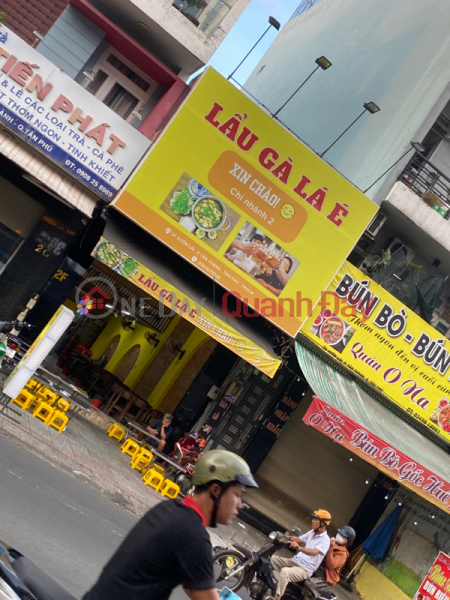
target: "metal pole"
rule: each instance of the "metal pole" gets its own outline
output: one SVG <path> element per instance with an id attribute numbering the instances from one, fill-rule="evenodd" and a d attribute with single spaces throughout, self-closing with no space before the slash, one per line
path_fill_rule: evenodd
<path id="1" fill-rule="evenodd" d="M 345 578 L 345 581 L 349 581 L 355 571 L 364 563 L 368 556 L 367 554 L 363 553 L 360 558 L 357 562 L 353 568 L 348 574 Z"/>
<path id="2" fill-rule="evenodd" d="M 273 25 L 269 25 L 269 26 L 261 36 L 242 60 L 234 70 L 228 77 L 227 79 L 230 80 L 239 68 L 245 61 L 259 43 L 267 33 Z"/>
<path id="3" fill-rule="evenodd" d="M 384 172 L 367 188 L 363 191 L 364 194 L 370 189 L 381 179 L 399 162 L 414 148 L 410 148 L 395 162 Z"/>
<path id="4" fill-rule="evenodd" d="M 366 107 L 359 116 L 342 132 L 339 136 L 325 151 L 318 155 L 322 158 L 337 142 L 338 142 L 353 125 L 362 117 L 367 110 Z"/>
<path id="5" fill-rule="evenodd" d="M 302 83 L 294 92 L 288 99 L 273 115 L 274 118 L 276 118 L 278 114 L 290 101 L 306 83 L 320 67 L 319 64 L 311 73 Z"/>

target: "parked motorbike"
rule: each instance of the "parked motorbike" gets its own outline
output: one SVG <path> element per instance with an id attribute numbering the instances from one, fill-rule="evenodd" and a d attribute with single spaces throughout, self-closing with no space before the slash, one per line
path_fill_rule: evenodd
<path id="1" fill-rule="evenodd" d="M 14 368 L 18 358 L 26 349 L 26 344 L 17 336 L 10 333 L 0 333 L 0 368 L 6 371 Z M 31 329 L 34 325 L 19 321 L 15 321 L 11 322 L 7 322 L 3 324 L 3 329 L 6 326 L 19 331 L 24 328 Z"/>
<path id="2" fill-rule="evenodd" d="M 0 600 L 75 600 L 75 598 L 64 590 L 61 586 L 41 570 L 31 561 L 4 543 L 0 541 Z"/>
<path id="3" fill-rule="evenodd" d="M 214 569 L 217 586 L 220 588 L 225 587 L 229 588 L 232 592 L 236 592 L 244 586 L 253 600 L 272 600 L 276 593 L 277 582 L 274 577 L 270 562 L 271 557 L 279 548 L 290 548 L 292 536 L 298 537 L 301 533 L 297 527 L 290 532 L 282 533 L 274 531 L 269 536 L 271 541 L 255 553 L 242 545 L 234 544 L 232 549 L 220 549 L 214 553 Z M 289 584 L 281 600 L 304 600 L 300 585 Z M 337 600 L 333 593 L 325 592 L 318 600 Z"/>
<path id="4" fill-rule="evenodd" d="M 179 485 L 181 494 L 184 495 L 190 494 L 193 490 L 192 480 L 195 470 L 195 465 L 206 443 L 206 442 L 199 433 L 192 432 L 179 439 L 174 448 L 170 456 L 184 467 L 186 471 L 175 476 L 175 483 Z"/>

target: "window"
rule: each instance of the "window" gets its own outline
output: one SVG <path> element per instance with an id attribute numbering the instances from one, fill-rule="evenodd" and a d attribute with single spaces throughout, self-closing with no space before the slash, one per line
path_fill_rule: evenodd
<path id="1" fill-rule="evenodd" d="M 0 272 L 2 271 L 6 264 L 20 245 L 23 239 L 20 235 L 7 227 L 0 222 Z"/>
<path id="2" fill-rule="evenodd" d="M 138 69 L 124 57 L 113 49 L 109 48 L 93 68 L 89 77 L 87 76 L 82 85 L 85 89 L 100 100 L 107 106 L 126 121 L 131 122 L 136 116 L 136 112 L 140 111 L 155 90 L 158 84 Z"/>

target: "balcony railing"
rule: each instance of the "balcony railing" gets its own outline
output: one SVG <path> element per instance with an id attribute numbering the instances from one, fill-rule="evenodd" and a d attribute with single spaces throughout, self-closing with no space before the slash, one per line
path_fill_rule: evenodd
<path id="1" fill-rule="evenodd" d="M 175 0 L 172 5 L 178 10 L 190 21 L 201 30 L 208 35 L 212 35 L 233 6 L 233 0 Z"/>
<path id="2" fill-rule="evenodd" d="M 450 219 L 450 179 L 436 167 L 419 153 L 416 153 L 414 157 L 401 174 L 400 179 L 402 182 L 412 189 L 428 204 L 437 210 L 446 219 Z"/>

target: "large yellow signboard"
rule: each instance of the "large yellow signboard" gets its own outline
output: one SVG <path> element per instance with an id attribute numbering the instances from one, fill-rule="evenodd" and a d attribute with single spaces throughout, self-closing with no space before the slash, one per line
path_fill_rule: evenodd
<path id="1" fill-rule="evenodd" d="M 211 68 L 206 71 L 167 128 L 145 158 L 115 203 L 117 208 L 216 281 L 242 299 L 241 307 L 247 303 L 291 335 L 296 334 L 313 306 L 377 210 L 377 206 L 230 83 Z"/>
<path id="2" fill-rule="evenodd" d="M 347 261 L 335 276 L 329 288 L 305 324 L 302 333 L 312 341 L 388 397 L 411 415 L 437 434 L 450 441 L 450 341 L 403 304 Z"/>

